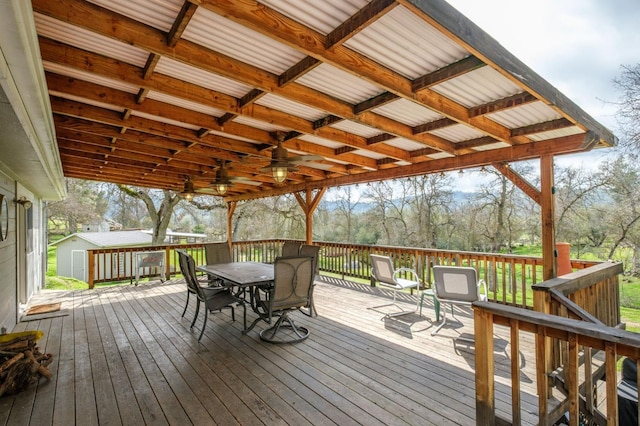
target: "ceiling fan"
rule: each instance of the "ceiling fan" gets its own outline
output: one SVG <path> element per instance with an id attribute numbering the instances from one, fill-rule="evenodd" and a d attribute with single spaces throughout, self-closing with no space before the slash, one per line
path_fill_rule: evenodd
<path id="1" fill-rule="evenodd" d="M 325 170 L 329 170 L 333 167 L 328 164 L 313 162 L 315 161 L 324 160 L 324 158 L 318 155 L 307 155 L 288 157 L 288 150 L 281 145 L 284 139 L 284 134 L 279 133 L 277 138 L 278 142 L 276 147 L 272 149 L 271 154 L 272 158 L 270 164 L 259 171 L 263 173 L 272 173 L 275 181 L 281 183 L 286 180 L 288 172 L 293 172 L 298 171 L 297 165 Z"/>
<path id="2" fill-rule="evenodd" d="M 261 186 L 261 182 L 251 180 L 245 177 L 235 176 L 229 176 L 223 160 L 217 170 L 215 178 L 211 183 L 214 187 L 195 188 L 193 181 L 190 176 L 187 176 L 184 184 L 183 189 L 180 193 L 187 201 L 191 201 L 193 197 L 199 194 L 220 195 L 225 195 L 228 191 L 229 187 L 235 183 L 256 186 Z"/>
<path id="3" fill-rule="evenodd" d="M 225 167 L 225 162 L 223 159 L 218 170 L 216 170 L 216 175 L 214 180 L 212 183 L 219 196 L 227 193 L 229 187 L 235 183 L 242 184 L 257 186 L 261 186 L 261 182 L 255 181 L 245 177 L 239 176 L 229 176 L 226 168 Z"/>

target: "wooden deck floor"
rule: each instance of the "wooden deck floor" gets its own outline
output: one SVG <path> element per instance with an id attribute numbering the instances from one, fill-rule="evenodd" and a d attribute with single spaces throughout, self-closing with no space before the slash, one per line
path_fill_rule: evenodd
<path id="1" fill-rule="evenodd" d="M 325 277 L 318 280 L 314 295 L 319 316 L 311 319 L 296 312 L 297 322 L 308 327 L 312 334 L 305 342 L 293 345 L 270 345 L 259 340 L 258 333 L 264 322 L 246 336 L 241 334 L 242 321 L 232 322 L 229 310 L 212 315 L 201 343 L 197 342 L 200 320 L 192 332 L 189 328 L 193 310 L 181 319 L 186 293 L 183 281 L 153 282 L 74 292 L 43 292 L 31 304 L 57 299 L 63 301 L 60 316 L 20 323 L 15 330 L 40 329 L 46 334 L 38 343 L 42 351 L 54 354 L 54 361 L 49 367 L 54 377 L 16 395 L 0 397 L 0 423 L 12 425 L 173 424 L 312 425 L 468 425 L 475 424 L 474 347 L 452 339 L 462 332 L 473 332 L 471 312 L 456 310 L 456 317 L 467 325 L 454 321 L 437 336 L 429 335 L 435 319 L 430 299 L 421 317 L 416 314 L 381 321 L 381 313 L 366 308 L 390 301 L 390 291 Z M 496 329 L 496 405 L 501 417 L 510 418 L 509 353 L 506 330 Z M 522 338 L 523 423 L 536 424 L 536 413 L 535 380 L 531 341 Z M 403 294 L 400 303 L 409 309 L 417 298 Z"/>

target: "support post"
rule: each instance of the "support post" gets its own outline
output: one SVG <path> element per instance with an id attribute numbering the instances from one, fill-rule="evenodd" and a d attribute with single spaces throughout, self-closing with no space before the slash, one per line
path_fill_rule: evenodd
<path id="1" fill-rule="evenodd" d="M 313 228 L 313 214 L 319 203 L 327 188 L 322 188 L 317 191 L 314 197 L 313 190 L 309 189 L 305 190 L 305 198 L 303 199 L 299 192 L 294 194 L 301 208 L 305 214 L 306 234 L 305 239 L 307 244 L 312 244 L 313 240 L 312 232 Z"/>
<path id="2" fill-rule="evenodd" d="M 233 255 L 233 226 L 232 221 L 234 212 L 237 205 L 237 201 L 227 202 L 227 242 L 229 246 L 229 249 Z"/>
<path id="3" fill-rule="evenodd" d="M 553 155 L 543 155 L 540 160 L 541 198 L 542 251 L 543 263 L 543 279 L 548 280 L 557 277 L 557 270 L 555 252 L 555 208 L 554 195 L 555 191 L 554 182 L 554 176 Z"/>
<path id="4" fill-rule="evenodd" d="M 474 307 L 475 349 L 475 370 L 476 392 L 476 425 L 491 425 L 495 424 L 494 355 L 493 348 L 493 314 Z"/>
<path id="5" fill-rule="evenodd" d="M 92 250 L 87 250 L 88 256 L 88 269 L 87 267 L 88 274 L 88 278 L 87 276 L 88 281 L 89 289 L 93 289 L 95 285 L 94 281 L 95 271 L 95 258 L 94 251 Z"/>

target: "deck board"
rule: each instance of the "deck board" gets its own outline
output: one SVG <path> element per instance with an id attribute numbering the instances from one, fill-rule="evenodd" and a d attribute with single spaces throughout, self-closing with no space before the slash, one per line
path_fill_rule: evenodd
<path id="1" fill-rule="evenodd" d="M 195 306 L 193 297 L 185 316 L 181 318 L 186 296 L 185 282 L 177 280 L 162 283 L 158 281 L 73 292 L 43 292 L 34 299 L 40 304 L 59 296 L 70 315 L 20 323 L 15 330 L 42 329 L 46 336 L 38 343 L 42 351 L 54 353 L 51 382 L 42 381 L 17 395 L 0 398 L 0 424 L 104 424 L 335 425 L 466 425 L 475 423 L 475 388 L 473 348 L 453 338 L 473 331 L 471 311 L 456 308 L 456 319 L 437 336 L 429 335 L 435 322 L 431 300 L 426 300 L 422 316 L 412 314 L 382 321 L 383 312 L 367 308 L 391 301 L 391 291 L 325 277 L 317 281 L 314 296 L 319 317 L 311 318 L 295 312 L 295 321 L 310 328 L 311 336 L 303 343 L 292 345 L 273 345 L 262 342 L 257 333 L 267 325 L 261 322 L 249 335 L 242 335 L 242 308 L 237 308 L 234 323 L 229 310 L 211 314 L 201 343 L 197 340 L 202 324 L 202 313 L 193 329 L 189 329 Z M 496 407 L 501 417 L 510 418 L 510 395 L 508 331 L 496 326 Z M 535 424 L 537 406 L 533 360 L 522 355 L 523 424 Z M 415 309 L 416 296 L 402 293 L 397 304 L 404 309 Z M 523 335 L 521 342 L 522 353 L 532 353 L 533 339 Z M 255 315 L 248 312 L 248 321 Z"/>

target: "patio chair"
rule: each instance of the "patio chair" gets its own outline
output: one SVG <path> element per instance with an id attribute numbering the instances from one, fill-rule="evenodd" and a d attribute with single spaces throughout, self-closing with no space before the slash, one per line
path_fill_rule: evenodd
<path id="1" fill-rule="evenodd" d="M 394 289 L 393 300 L 391 303 L 368 308 L 374 310 L 389 306 L 396 306 L 396 298 L 397 292 L 406 289 L 415 288 L 419 290 L 421 282 L 419 277 L 415 269 L 405 267 L 394 269 L 393 260 L 388 256 L 370 254 L 371 266 L 371 277 L 372 283 L 378 282 L 383 286 Z M 420 305 L 420 297 L 417 297 L 416 311 L 411 311 L 401 310 L 397 312 L 387 313 L 382 319 L 418 312 Z M 403 278 L 399 277 L 402 273 L 411 275 L 411 279 Z"/>
<path id="2" fill-rule="evenodd" d="M 228 243 L 204 243 L 206 264 L 211 265 L 232 262 L 232 256 Z M 224 282 L 223 280 L 213 275 L 208 275 L 208 281 L 209 285 L 223 286 Z"/>
<path id="3" fill-rule="evenodd" d="M 204 320 L 198 340 L 200 341 L 203 335 L 207 323 L 209 312 L 218 310 L 220 311 L 224 308 L 230 308 L 232 313 L 232 320 L 235 321 L 235 315 L 234 304 L 242 304 L 244 311 L 244 328 L 246 328 L 246 307 L 243 301 L 233 295 L 229 289 L 209 287 L 204 287 L 200 285 L 197 279 L 195 266 L 195 262 L 192 256 L 182 250 L 176 250 L 179 256 L 180 267 L 188 287 L 187 304 L 189 295 L 193 293 L 196 297 L 197 303 L 195 313 L 190 328 L 193 328 L 197 320 L 201 302 L 205 305 Z"/>
<path id="4" fill-rule="evenodd" d="M 282 251 L 282 256 L 285 257 L 291 257 L 298 256 L 300 251 L 301 243 L 297 242 L 288 241 L 283 244 Z"/>
<path id="5" fill-rule="evenodd" d="M 433 288 L 435 296 L 441 306 L 449 303 L 452 307 L 452 316 L 453 314 L 453 305 L 469 306 L 475 301 L 486 300 L 487 289 L 485 281 L 477 278 L 477 271 L 473 267 L 450 266 L 438 266 L 433 266 L 434 279 Z M 443 317 L 442 321 L 430 335 L 435 335 L 443 328 L 447 320 L 447 310 L 443 308 Z M 479 290 L 483 286 L 484 294 Z"/>
<path id="6" fill-rule="evenodd" d="M 305 245 L 300 246 L 300 256 L 311 257 L 312 259 L 312 264 L 313 276 L 309 300 L 309 305 L 306 309 L 301 309 L 301 312 L 311 317 L 317 317 L 317 312 L 315 308 L 313 297 L 313 292 L 315 285 L 315 280 L 319 273 L 319 254 L 321 247 L 313 245 Z"/>
<path id="7" fill-rule="evenodd" d="M 310 335 L 307 328 L 296 325 L 289 315 L 292 311 L 309 306 L 310 295 L 312 290 L 313 270 L 312 258 L 308 257 L 277 257 L 274 266 L 274 285 L 269 291 L 269 296 L 266 301 L 266 313 L 269 325 L 274 317 L 278 317 L 277 321 L 270 327 L 260 332 L 260 339 L 270 343 L 295 343 L 303 341 Z"/>

